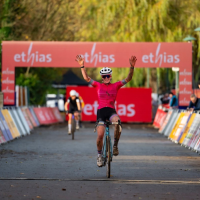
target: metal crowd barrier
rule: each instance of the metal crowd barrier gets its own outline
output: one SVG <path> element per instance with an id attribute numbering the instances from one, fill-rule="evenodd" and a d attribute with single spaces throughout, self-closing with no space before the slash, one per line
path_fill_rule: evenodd
<path id="1" fill-rule="evenodd" d="M 3 144 L 15 139 L 15 138 L 19 138 L 23 136 L 30 135 L 33 129 L 42 125 L 49 125 L 55 123 L 60 123 L 64 121 L 57 107 L 53 108 L 47 107 L 5 107 L 0 109 L 0 144 Z"/>
<path id="2" fill-rule="evenodd" d="M 194 111 L 192 112 L 184 110 L 176 109 L 172 109 L 166 110 L 165 108 L 159 107 L 156 114 L 153 125 L 156 129 L 157 128 L 159 133 L 162 134 L 173 142 L 185 147 L 200 154 L 200 112 L 198 111 Z"/>

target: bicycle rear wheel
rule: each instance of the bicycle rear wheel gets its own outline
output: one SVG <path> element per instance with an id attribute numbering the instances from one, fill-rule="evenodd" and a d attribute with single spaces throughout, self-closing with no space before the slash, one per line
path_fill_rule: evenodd
<path id="1" fill-rule="evenodd" d="M 72 134 L 72 140 L 74 140 L 74 135 L 76 127 L 76 123 L 73 115 L 72 120 L 71 126 Z"/>
<path id="2" fill-rule="evenodd" d="M 110 178 L 111 164 L 110 162 L 111 160 L 110 144 L 110 140 L 108 135 L 106 138 L 106 146 L 107 150 L 106 148 L 107 158 L 107 164 L 106 162 L 107 168 L 107 178 Z"/>

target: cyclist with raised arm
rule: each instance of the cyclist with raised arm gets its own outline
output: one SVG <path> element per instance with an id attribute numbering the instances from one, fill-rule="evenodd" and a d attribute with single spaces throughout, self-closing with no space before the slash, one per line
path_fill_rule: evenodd
<path id="1" fill-rule="evenodd" d="M 76 129 L 79 129 L 79 113 L 81 110 L 80 106 L 79 99 L 76 95 L 76 91 L 75 90 L 71 90 L 70 92 L 70 96 L 66 102 L 64 106 L 65 108 L 66 114 L 70 115 L 69 116 L 68 125 L 68 133 L 70 136 L 71 132 L 71 127 L 72 115 L 74 114 L 75 119 L 76 123 Z M 68 108 L 68 103 L 69 105 L 69 111 Z"/>
<path id="2" fill-rule="evenodd" d="M 112 122 L 118 122 L 120 119 L 115 109 L 115 102 L 117 95 L 118 90 L 132 79 L 135 64 L 137 60 L 135 56 L 131 56 L 129 60 L 130 64 L 130 70 L 128 76 L 124 80 L 116 82 L 117 83 L 111 83 L 112 75 L 112 71 L 110 68 L 106 67 L 100 70 L 100 74 L 102 78 L 102 80 L 103 84 L 93 80 L 88 76 L 84 67 L 84 59 L 80 56 L 82 55 L 77 55 L 76 57 L 76 61 L 78 62 L 81 67 L 81 71 L 84 79 L 88 82 L 94 87 L 95 87 L 97 91 L 98 97 L 99 106 L 97 112 L 97 121 L 104 121 L 109 120 Z M 97 130 L 97 142 L 96 140 L 97 146 L 98 155 L 97 158 L 97 166 L 100 167 L 103 165 L 102 150 L 104 133 L 105 131 L 105 126 L 103 125 L 98 125 Z M 114 136 L 113 155 L 116 156 L 119 154 L 118 147 L 118 143 L 121 133 L 119 127 L 119 125 L 115 125 Z"/>

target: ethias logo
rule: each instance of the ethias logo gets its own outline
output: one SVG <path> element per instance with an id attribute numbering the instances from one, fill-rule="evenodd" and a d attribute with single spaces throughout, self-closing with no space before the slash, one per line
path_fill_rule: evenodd
<path id="1" fill-rule="evenodd" d="M 98 65 L 96 64 L 99 63 L 114 63 L 115 61 L 115 55 L 113 54 L 110 55 L 102 54 L 102 52 L 100 52 L 96 53 L 95 51 L 96 47 L 96 43 L 95 42 L 92 48 L 91 53 L 89 54 L 86 52 L 83 56 L 85 60 L 86 63 L 93 63 L 94 61 L 94 66 Z"/>
<path id="2" fill-rule="evenodd" d="M 39 62 L 41 63 L 46 62 L 48 63 L 52 61 L 51 54 L 40 54 L 37 50 L 36 52 L 32 52 L 32 49 L 33 43 L 31 43 L 28 50 L 27 54 L 24 52 L 23 52 L 20 54 L 15 54 L 14 57 L 14 61 L 17 62 L 25 62 L 29 63 L 31 60 L 31 67 L 34 63 L 35 62 Z"/>
<path id="3" fill-rule="evenodd" d="M 179 55 L 170 55 L 165 52 L 162 54 L 160 54 L 160 51 L 161 45 L 159 42 L 156 52 L 155 56 L 153 53 L 151 53 L 148 55 L 143 55 L 142 58 L 142 62 L 145 63 L 159 63 L 159 68 L 162 64 L 163 63 L 179 63 L 180 61 Z"/>

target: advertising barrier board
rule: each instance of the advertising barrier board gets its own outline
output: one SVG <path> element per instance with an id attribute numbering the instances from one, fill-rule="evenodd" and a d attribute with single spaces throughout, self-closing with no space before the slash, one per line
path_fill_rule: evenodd
<path id="1" fill-rule="evenodd" d="M 163 132 L 166 126 L 169 121 L 170 117 L 171 118 L 173 110 L 172 109 L 168 111 L 167 115 L 160 128 L 158 132 L 160 133 L 164 133 Z"/>
<path id="2" fill-rule="evenodd" d="M 154 121 L 153 125 L 154 125 L 155 128 L 160 128 L 165 119 L 167 115 L 167 113 L 163 111 L 163 110 L 158 108 L 157 111 Z"/>
<path id="3" fill-rule="evenodd" d="M 115 108 L 122 122 L 151 122 L 152 120 L 152 115 L 151 94 L 151 89 L 145 88 L 120 88 L 116 100 Z M 67 89 L 66 93 L 68 99 L 69 95 L 70 90 L 76 90 L 83 99 L 85 103 L 82 114 L 82 121 L 96 121 L 96 118 L 98 106 L 98 98 L 96 88 L 92 87 L 88 87 L 82 86 L 76 87 L 68 86 Z"/>
<path id="4" fill-rule="evenodd" d="M 7 123 L 13 138 L 19 137 L 20 135 L 20 134 L 17 129 L 14 122 L 13 122 L 12 118 L 9 113 L 7 109 L 3 109 L 5 110 L 1 110 L 2 113 Z"/>
<path id="5" fill-rule="evenodd" d="M 198 114 L 197 113 L 193 121 L 193 122 L 190 127 L 186 136 L 182 144 L 186 146 L 188 146 L 190 143 L 190 141 L 193 136 L 197 130 L 200 123 L 200 115 Z"/>
<path id="6" fill-rule="evenodd" d="M 180 136 L 182 132 L 185 128 L 187 124 L 188 116 L 189 118 L 190 114 L 189 112 L 181 112 L 178 120 L 177 121 L 176 126 L 175 124 L 174 128 L 169 137 L 174 141 L 178 142 Z"/>
<path id="7" fill-rule="evenodd" d="M 165 136 L 167 136 L 168 137 L 171 133 L 180 115 L 179 111 L 177 109 L 174 113 L 173 117 L 165 132 Z"/>
<path id="8" fill-rule="evenodd" d="M 195 117 L 196 117 L 196 113 L 192 113 L 190 118 L 183 133 L 180 139 L 179 138 L 179 143 L 182 144 L 186 136 L 187 135 L 190 128 L 193 122 Z"/>
<path id="9" fill-rule="evenodd" d="M 7 142 L 6 141 L 6 139 L 5 139 L 2 131 L 0 129 L 0 144 Z"/>

